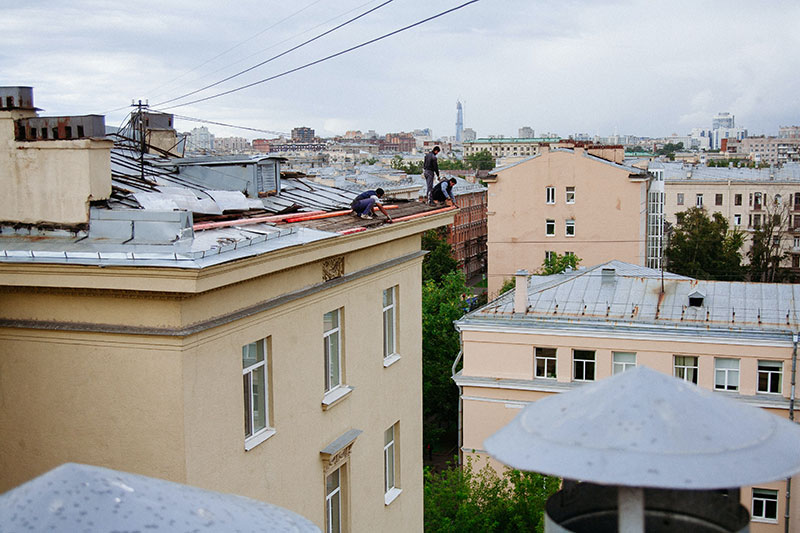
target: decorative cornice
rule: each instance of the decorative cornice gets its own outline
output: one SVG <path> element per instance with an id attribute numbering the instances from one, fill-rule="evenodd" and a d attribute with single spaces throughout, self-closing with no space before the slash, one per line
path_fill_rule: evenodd
<path id="1" fill-rule="evenodd" d="M 336 287 L 423 257 L 427 252 L 423 250 L 403 255 L 354 272 L 267 300 L 251 306 L 210 319 L 201 321 L 181 328 L 167 328 L 132 326 L 116 324 L 86 323 L 59 321 L 0 319 L 0 327 L 45 330 L 122 334 L 168 336 L 187 336 L 195 334 L 239 320 Z M 104 290 L 100 293 L 108 292 Z"/>

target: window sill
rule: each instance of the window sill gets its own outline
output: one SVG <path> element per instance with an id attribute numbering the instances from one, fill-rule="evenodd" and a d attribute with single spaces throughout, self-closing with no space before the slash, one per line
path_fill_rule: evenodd
<path id="1" fill-rule="evenodd" d="M 401 358 L 400 354 L 396 354 L 396 353 L 384 358 L 383 362 L 383 366 L 386 368 L 392 365 L 401 359 Z"/>
<path id="2" fill-rule="evenodd" d="M 776 519 L 760 518 L 751 518 L 751 522 L 764 523 L 773 524 L 777 524 L 778 520 Z"/>
<path id="3" fill-rule="evenodd" d="M 246 452 L 252 449 L 268 439 L 276 433 L 276 430 L 271 428 L 266 428 L 252 436 L 247 438 L 244 443 L 244 448 Z"/>
<path id="4" fill-rule="evenodd" d="M 402 492 L 402 489 L 394 487 L 389 490 L 389 491 L 385 493 L 385 497 L 384 498 L 386 506 L 390 505 Z"/>
<path id="5" fill-rule="evenodd" d="M 322 402 L 322 409 L 327 410 L 334 406 L 349 395 L 353 391 L 353 387 L 341 385 L 325 393 Z"/>

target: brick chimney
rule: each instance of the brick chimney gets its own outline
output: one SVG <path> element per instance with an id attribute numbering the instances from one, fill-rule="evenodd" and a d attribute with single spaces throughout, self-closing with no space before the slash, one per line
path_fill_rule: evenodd
<path id="1" fill-rule="evenodd" d="M 529 271 L 522 269 L 515 272 L 515 283 L 514 306 L 514 313 L 519 313 L 523 314 L 526 313 L 528 304 L 528 281 Z"/>
<path id="2" fill-rule="evenodd" d="M 70 226 L 86 224 L 89 220 L 89 205 L 92 200 L 108 199 L 111 191 L 110 151 L 114 143 L 104 138 L 105 132 L 104 117 L 96 115 L 77 117 L 38 117 L 37 109 L 33 105 L 33 90 L 29 87 L 0 87 L 0 185 L 5 200 L 0 203 L 0 222 Z"/>

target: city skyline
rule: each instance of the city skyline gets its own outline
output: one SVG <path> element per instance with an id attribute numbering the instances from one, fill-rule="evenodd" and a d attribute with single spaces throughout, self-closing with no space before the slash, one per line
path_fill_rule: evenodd
<path id="1" fill-rule="evenodd" d="M 725 3 L 725 8 L 678 1 L 654 18 L 644 1 L 592 2 L 527 2 L 482 0 L 407 31 L 289 75 L 216 99 L 164 111 L 176 113 L 176 127 L 186 132 L 199 124 L 181 119 L 181 115 L 284 133 L 304 124 L 326 137 L 360 129 L 385 133 L 431 127 L 435 137 L 455 135 L 456 100 L 464 104 L 464 126 L 484 135 L 514 136 L 520 127 L 529 125 L 537 132 L 555 132 L 564 137 L 577 132 L 600 135 L 629 134 L 653 137 L 687 134 L 692 128 L 709 127 L 714 115 L 727 110 L 752 134 L 776 134 L 779 126 L 800 123 L 800 106 L 794 96 L 800 87 L 795 76 L 800 60 L 787 52 L 800 43 L 791 21 L 800 16 L 800 6 L 780 0 L 767 8 L 744 2 Z M 202 1 L 110 7 L 85 0 L 59 6 L 34 1 L 5 10 L 6 30 L 0 38 L 0 66 L 6 74 L 3 85 L 30 85 L 36 87 L 36 103 L 47 115 L 106 114 L 109 126 L 123 122 L 132 98 L 159 103 L 214 82 L 285 51 L 380 4 L 349 1 L 334 4 L 311 0 L 300 4 L 274 6 L 245 2 L 236 10 Z M 273 76 L 365 42 L 462 4 L 456 1 L 425 3 L 416 0 L 390 3 L 339 30 L 244 75 L 194 96 L 201 97 Z M 218 136 L 259 137 L 263 134 L 209 125 Z M 37 23 L 48 27 L 46 32 L 30 31 Z"/>

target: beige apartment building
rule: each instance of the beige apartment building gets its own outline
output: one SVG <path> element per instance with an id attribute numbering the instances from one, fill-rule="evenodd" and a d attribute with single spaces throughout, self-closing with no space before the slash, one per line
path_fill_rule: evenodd
<path id="1" fill-rule="evenodd" d="M 463 414 L 461 452 L 485 460 L 484 440 L 511 421 L 527 403 L 573 389 L 641 364 L 695 384 L 716 394 L 728 396 L 787 418 L 789 414 L 793 364 L 800 327 L 800 285 L 701 281 L 660 271 L 616 260 L 590 268 L 549 276 L 517 276 L 517 288 L 456 322 L 462 337 L 463 369 L 453 377 L 459 388 Z M 786 498 L 784 481 L 742 488 L 740 498 L 752 514 L 752 533 L 782 532 Z M 792 531 L 800 524 L 800 499 L 791 498 Z"/>
<path id="2" fill-rule="evenodd" d="M 7 490 L 65 462 L 88 463 L 255 498 L 288 508 L 312 520 L 324 531 L 420 531 L 423 524 L 421 390 L 421 232 L 453 222 L 452 212 L 409 201 L 392 211 L 395 224 L 336 215 L 353 197 L 305 180 L 280 178 L 279 168 L 269 183 L 247 183 L 271 194 L 245 196 L 239 183 L 230 189 L 215 188 L 166 159 L 147 158 L 143 169 L 133 148 L 102 138 L 102 126 L 77 128 L 80 117 L 58 117 L 56 130 L 43 139 L 29 87 L 0 88 L 0 179 L 6 195 L 0 219 L 0 491 Z M 255 169 L 261 160 L 237 161 L 234 167 Z M 230 169 L 213 163 L 203 169 L 226 175 Z"/>
<path id="3" fill-rule="evenodd" d="M 647 195 L 650 175 L 644 170 L 622 164 L 624 156 L 622 147 L 585 146 L 575 142 L 570 147 L 541 146 L 539 154 L 508 166 L 495 169 L 485 181 L 488 187 L 488 288 L 490 296 L 496 294 L 505 280 L 511 279 L 520 267 L 535 272 L 550 254 L 576 254 L 586 266 L 615 258 L 644 265 L 645 257 Z"/>
<path id="4" fill-rule="evenodd" d="M 649 164 L 649 170 L 654 177 L 653 191 L 660 187 L 663 192 L 663 211 L 666 222 L 675 225 L 677 213 L 692 207 L 701 207 L 710 214 L 720 212 L 727 220 L 730 228 L 737 228 L 745 233 L 746 241 L 741 251 L 744 261 L 747 262 L 746 254 L 750 247 L 750 235 L 767 220 L 768 215 L 780 214 L 784 223 L 779 238 L 782 251 L 787 253 L 785 267 L 800 268 L 800 165 L 785 165 L 781 167 L 760 169 L 725 167 L 720 168 L 668 162 L 656 161 Z M 660 267 L 660 247 L 656 246 L 648 250 L 648 267 Z M 660 209 L 654 203 L 648 209 L 656 217 Z M 656 234 L 658 229 L 649 232 Z"/>
<path id="5" fill-rule="evenodd" d="M 559 142 L 560 138 L 481 138 L 473 141 L 465 141 L 463 144 L 464 156 L 471 155 L 486 150 L 496 159 L 510 157 L 529 157 L 538 154 L 540 146 Z"/>

